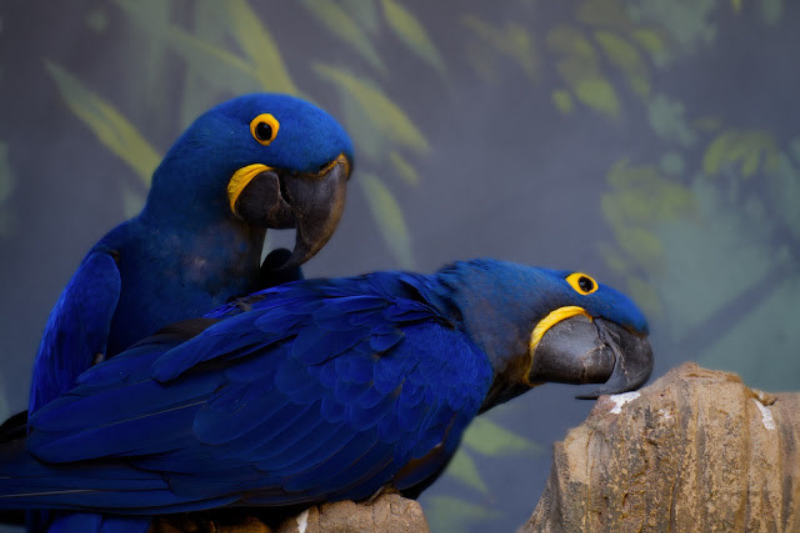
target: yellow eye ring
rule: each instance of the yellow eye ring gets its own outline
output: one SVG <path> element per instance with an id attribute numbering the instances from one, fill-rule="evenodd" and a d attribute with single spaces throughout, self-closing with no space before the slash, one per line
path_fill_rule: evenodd
<path id="1" fill-rule="evenodd" d="M 255 140 L 261 144 L 267 146 L 276 138 L 280 125 L 277 119 L 272 115 L 268 113 L 264 113 L 259 115 L 252 120 L 250 124 L 250 131 Z"/>
<path id="2" fill-rule="evenodd" d="M 568 276 L 566 280 L 579 294 L 586 295 L 590 294 L 596 291 L 600 287 L 592 277 L 580 272 L 576 272 Z"/>

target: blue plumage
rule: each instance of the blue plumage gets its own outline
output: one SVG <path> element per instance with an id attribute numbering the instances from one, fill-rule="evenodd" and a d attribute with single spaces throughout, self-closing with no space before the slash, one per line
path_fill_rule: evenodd
<path id="1" fill-rule="evenodd" d="M 324 186 L 326 175 L 319 170 L 332 162 L 343 161 L 347 177 L 353 157 L 352 144 L 344 130 L 325 111 L 294 97 L 271 94 L 256 94 L 233 99 L 204 114 L 178 139 L 154 174 L 151 190 L 142 214 L 112 230 L 92 248 L 65 289 L 51 315 L 35 361 L 29 407 L 31 413 L 73 385 L 76 377 L 98 360 L 114 356 L 138 340 L 172 322 L 199 316 L 235 297 L 253 292 L 270 283 L 262 277 L 260 259 L 266 227 L 303 226 L 308 212 L 330 215 L 314 224 L 328 223 L 323 231 L 316 227 L 302 227 L 315 236 L 314 242 L 302 242 L 303 260 L 332 234 L 340 212 L 327 213 L 331 206 L 319 206 L 292 187 L 299 183 L 304 187 Z M 279 132 L 268 146 L 254 137 L 250 122 L 267 112 L 280 122 Z M 250 165 L 263 165 L 266 170 L 232 192 L 234 173 Z M 273 208 L 285 208 L 282 218 L 248 217 Z M 323 203 L 333 201 L 343 185 L 330 186 L 331 197 L 321 194 Z M 247 213 L 236 213 L 237 203 L 247 200 Z M 302 185 L 304 173 L 314 178 Z M 280 180 L 281 191 L 274 190 Z"/>
<path id="2" fill-rule="evenodd" d="M 596 325 L 597 339 L 604 339 L 605 321 L 616 322 L 614 347 L 597 341 L 616 367 L 645 344 L 646 320 L 627 297 L 601 284 L 585 295 L 570 286 L 567 273 L 486 260 L 454 264 L 432 276 L 403 273 L 381 273 L 346 279 L 301 281 L 275 287 L 214 310 L 204 319 L 176 324 L 79 376 L 78 385 L 43 407 L 32 418 L 27 443 L 14 442 L 0 448 L 0 508 L 51 508 L 146 516 L 234 505 L 283 506 L 341 499 L 366 499 L 383 487 L 392 486 L 413 495 L 432 481 L 452 457 L 468 424 L 480 412 L 525 391 L 537 382 L 533 359 L 546 366 L 551 357 L 577 357 L 558 341 L 559 322 L 549 319 L 554 311 L 579 307 Z M 530 342 L 536 325 L 550 321 L 554 342 L 545 332 L 540 353 Z M 644 379 L 624 384 L 627 388 L 639 386 Z"/>

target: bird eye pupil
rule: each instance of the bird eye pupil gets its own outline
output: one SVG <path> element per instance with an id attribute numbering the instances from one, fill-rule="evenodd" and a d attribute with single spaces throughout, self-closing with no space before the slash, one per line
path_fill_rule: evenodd
<path id="1" fill-rule="evenodd" d="M 266 141 L 270 140 L 272 136 L 272 127 L 265 122 L 260 122 L 255 129 L 255 133 L 259 140 Z"/>
<path id="2" fill-rule="evenodd" d="M 592 280 L 587 277 L 583 276 L 578 279 L 578 284 L 582 291 L 589 292 L 593 290 L 594 284 Z"/>

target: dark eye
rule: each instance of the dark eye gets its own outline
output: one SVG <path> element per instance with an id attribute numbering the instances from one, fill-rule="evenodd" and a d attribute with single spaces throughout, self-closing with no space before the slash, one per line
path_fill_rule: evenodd
<path id="1" fill-rule="evenodd" d="M 279 131 L 280 125 L 277 119 L 272 115 L 268 113 L 264 113 L 254 118 L 250 124 L 250 130 L 253 137 L 262 145 L 269 145 L 277 136 Z"/>
<path id="2" fill-rule="evenodd" d="M 264 142 L 272 140 L 272 133 L 273 131 L 271 126 L 265 122 L 261 122 L 256 125 L 255 130 L 255 134 L 257 139 Z"/>
<path id="3" fill-rule="evenodd" d="M 583 295 L 587 295 L 595 292 L 598 288 L 597 282 L 590 276 L 584 273 L 576 272 L 567 276 L 566 281 L 571 285 L 574 290 Z"/>

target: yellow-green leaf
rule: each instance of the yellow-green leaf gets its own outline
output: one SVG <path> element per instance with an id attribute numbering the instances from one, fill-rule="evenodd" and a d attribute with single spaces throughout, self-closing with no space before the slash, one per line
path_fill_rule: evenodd
<path id="1" fill-rule="evenodd" d="M 657 56 L 665 51 L 665 46 L 664 41 L 658 31 L 650 29 L 639 29 L 634 31 L 633 31 L 631 35 L 634 40 L 652 56 Z"/>
<path id="2" fill-rule="evenodd" d="M 357 180 L 361 185 L 373 216 L 376 220 L 380 231 L 389 248 L 404 269 L 412 269 L 414 264 L 411 246 L 411 238 L 401 209 L 390 191 L 377 176 L 367 173 L 360 173 Z"/>
<path id="3" fill-rule="evenodd" d="M 400 154 L 396 150 L 389 153 L 389 158 L 399 176 L 411 185 L 417 186 L 420 178 L 415 168 Z"/>
<path id="4" fill-rule="evenodd" d="M 611 63 L 622 71 L 625 75 L 634 92 L 643 97 L 649 96 L 650 86 L 648 78 L 648 69 L 638 50 L 623 38 L 611 32 L 605 31 L 596 31 L 595 37 Z"/>
<path id="5" fill-rule="evenodd" d="M 553 102 L 561 113 L 566 114 L 570 113 L 573 108 L 573 101 L 571 96 L 568 91 L 561 90 L 557 90 L 552 93 Z"/>
<path id="6" fill-rule="evenodd" d="M 134 170 L 146 185 L 149 185 L 151 177 L 161 158 L 153 147 L 121 113 L 109 103 L 83 85 L 75 76 L 53 63 L 45 60 L 45 66 L 50 75 L 54 78 L 67 105 L 93 132 L 100 141 Z"/>
<path id="7" fill-rule="evenodd" d="M 250 6 L 246 0 L 226 0 L 223 4 L 226 8 L 228 19 L 233 37 L 245 53 L 253 66 L 253 74 L 260 82 L 264 90 L 292 94 L 299 93 L 286 68 L 276 42 L 267 28 Z"/>
<path id="8" fill-rule="evenodd" d="M 429 149 L 427 141 L 421 132 L 401 109 L 395 104 L 381 91 L 372 84 L 342 70 L 318 62 L 313 68 L 319 75 L 337 85 L 341 90 L 349 92 L 355 99 L 382 134 L 390 141 L 407 147 L 421 154 L 428 153 Z"/>
<path id="9" fill-rule="evenodd" d="M 731 4 L 735 12 L 740 12 L 742 8 L 743 0 L 731 0 Z"/>
<path id="10" fill-rule="evenodd" d="M 488 77 L 487 81 L 491 81 L 491 60 L 485 50 L 488 49 L 509 57 L 516 61 L 532 81 L 536 78 L 537 61 L 538 61 L 534 44 L 528 33 L 527 29 L 517 24 L 509 23 L 503 29 L 495 27 L 476 15 L 465 15 L 462 19 L 462 23 L 478 37 L 481 41 L 471 54 L 470 58 L 476 66 L 482 77 Z"/>
<path id="11" fill-rule="evenodd" d="M 498 425 L 485 417 L 477 417 L 470 425 L 464 434 L 463 441 L 464 445 L 473 450 L 482 454 L 492 456 L 514 453 L 540 453 L 544 451 L 541 446 Z"/>
<path id="12" fill-rule="evenodd" d="M 484 494 L 488 494 L 489 491 L 478 470 L 475 462 L 470 455 L 466 453 L 463 449 L 459 449 L 453 458 L 447 468 L 446 473 L 454 477 L 466 485 L 471 487 Z"/>
<path id="13" fill-rule="evenodd" d="M 385 17 L 390 27 L 402 42 L 421 58 L 435 68 L 442 76 L 446 75 L 445 64 L 438 50 L 419 20 L 407 9 L 395 0 L 381 0 Z"/>
<path id="14" fill-rule="evenodd" d="M 585 79 L 577 82 L 574 90 L 577 98 L 584 104 L 601 113 L 612 116 L 618 116 L 620 105 L 614 89 L 608 81 L 603 78 L 599 78 Z"/>
<path id="15" fill-rule="evenodd" d="M 325 27 L 334 35 L 345 42 L 357 52 L 374 68 L 380 71 L 385 71 L 384 66 L 368 37 L 359 26 L 340 5 L 332 0 L 303 0 L 302 5 Z"/>

